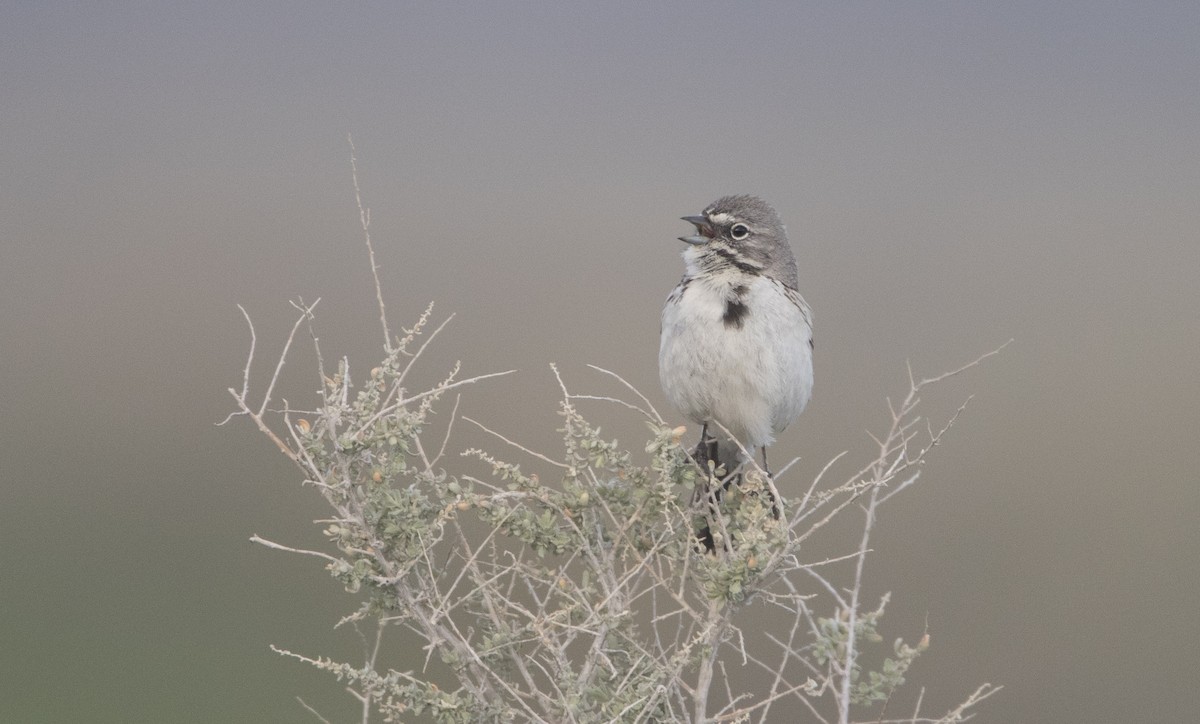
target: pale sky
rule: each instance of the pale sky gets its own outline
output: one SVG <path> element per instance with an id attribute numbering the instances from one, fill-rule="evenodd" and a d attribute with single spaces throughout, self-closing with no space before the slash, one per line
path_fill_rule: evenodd
<path id="1" fill-rule="evenodd" d="M 353 705 L 334 681 L 272 655 L 270 642 L 317 654 L 354 656 L 356 640 L 330 628 L 353 604 L 318 567 L 249 545 L 254 532 L 319 546 L 317 498 L 249 426 L 213 427 L 231 408 L 225 388 L 239 384 L 246 337 L 237 302 L 255 317 L 264 351 L 283 339 L 295 297 L 322 298 L 318 322 L 324 348 L 365 372 L 379 355 L 376 309 L 350 181 L 347 134 L 353 132 L 392 322 L 407 326 L 430 300 L 456 317 L 425 361 L 431 383 L 459 358 L 469 374 L 519 367 L 520 375 L 463 395 L 466 413 L 550 453 L 557 439 L 552 361 L 578 389 L 612 392 L 585 364 L 615 369 L 668 413 L 656 372 L 659 309 L 682 271 L 679 219 L 726 193 L 756 193 L 774 204 L 787 224 L 816 323 L 816 386 L 810 409 L 779 441 L 773 460 L 802 456 L 782 489 L 797 491 L 838 451 L 862 455 L 905 381 L 905 364 L 935 375 L 1014 338 L 1002 356 L 929 394 L 929 414 L 944 417 L 976 395 L 918 484 L 881 517 L 872 593 L 894 592 L 884 637 L 918 638 L 927 620 L 934 644 L 909 675 L 932 711 L 949 707 L 982 681 L 1006 685 L 978 721 L 1181 721 L 1192 715 L 1200 480 L 1194 463 L 1200 402 L 1200 298 L 1193 281 L 1200 264 L 1200 6 L 1193 3 L 650 3 L 334 4 L 330 3 L 64 4 L 9 2 L 0 9 L 0 196 L 0 538 L 0 721 L 298 721 L 298 692 L 345 718 Z M 612 434 L 640 450 L 642 424 L 600 409 Z M 288 394 L 312 395 L 310 359 L 289 364 Z"/>

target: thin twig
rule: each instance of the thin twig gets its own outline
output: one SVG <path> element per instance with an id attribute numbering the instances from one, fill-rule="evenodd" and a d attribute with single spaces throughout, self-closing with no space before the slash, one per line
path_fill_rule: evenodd
<path id="1" fill-rule="evenodd" d="M 257 535 L 253 535 L 249 540 L 269 548 L 300 554 L 318 557 L 333 563 L 339 563 L 340 559 L 318 551 L 294 548 L 280 544 L 264 539 Z"/>
<path id="2" fill-rule="evenodd" d="M 358 179 L 356 151 L 352 136 L 348 133 L 348 140 L 351 150 L 352 181 L 358 210 L 360 215 L 360 222 L 368 252 L 369 260 L 376 293 L 376 297 L 380 315 L 380 321 L 384 337 L 384 350 L 390 353 L 392 349 L 392 339 L 386 317 L 386 313 L 374 250 L 370 234 L 370 215 L 369 208 L 365 207 L 362 201 Z"/>
<path id="3" fill-rule="evenodd" d="M 509 445 L 523 452 L 547 463 L 563 469 L 570 469 L 570 466 L 552 459 L 542 454 L 529 449 L 522 445 L 487 427 L 481 423 L 469 417 L 463 416 L 462 419 L 475 425 L 485 432 L 494 436 Z"/>

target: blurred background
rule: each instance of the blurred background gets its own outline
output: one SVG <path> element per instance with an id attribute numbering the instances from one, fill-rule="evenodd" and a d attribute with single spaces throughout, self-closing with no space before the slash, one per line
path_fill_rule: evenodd
<path id="1" fill-rule="evenodd" d="M 467 376 L 516 367 L 520 374 L 465 390 L 460 411 L 549 454 L 557 450 L 555 361 L 575 392 L 618 393 L 588 362 L 619 372 L 670 415 L 656 382 L 658 315 L 682 269 L 679 219 L 725 193 L 755 193 L 773 202 L 788 225 L 816 322 L 816 394 L 806 414 L 779 441 L 772 460 L 801 457 L 781 485 L 795 494 L 838 451 L 851 451 L 841 476 L 858 467 L 907 381 L 905 365 L 932 376 L 1015 339 L 1001 355 L 927 393 L 923 409 L 936 423 L 975 396 L 914 487 L 883 509 L 868 566 L 869 595 L 893 592 L 883 635 L 917 640 L 927 624 L 934 644 L 908 675 L 929 713 L 944 711 L 984 681 L 1006 686 L 980 710 L 980 722 L 1183 722 L 1195 717 L 1200 489 L 1196 463 L 1200 401 L 1200 238 L 1200 5 L 1193 3 L 357 3 L 54 4 L 16 1 L 0 6 L 0 643 L 0 722 L 315 722 L 293 699 L 299 695 L 334 721 L 350 721 L 356 709 L 333 678 L 270 652 L 268 644 L 356 661 L 359 640 L 332 624 L 357 605 L 314 561 L 252 545 L 252 533 L 297 546 L 321 546 L 319 497 L 245 419 L 214 427 L 231 410 L 249 339 L 237 302 L 257 323 L 260 385 L 295 315 L 287 300 L 321 298 L 316 327 L 327 358 L 347 357 L 360 378 L 382 356 L 376 306 L 351 183 L 347 134 L 353 132 L 391 323 L 407 327 L 432 300 L 435 320 L 457 315 L 423 360 L 418 381 L 432 385 L 460 358 Z M 280 390 L 296 407 L 311 404 L 318 384 L 310 346 L 297 345 Z M 595 407 L 607 431 L 640 450 L 645 428 L 627 414 Z M 398 636 L 386 653 L 395 668 L 413 667 L 422 653 Z M 452 447 L 480 442 L 464 427 Z"/>

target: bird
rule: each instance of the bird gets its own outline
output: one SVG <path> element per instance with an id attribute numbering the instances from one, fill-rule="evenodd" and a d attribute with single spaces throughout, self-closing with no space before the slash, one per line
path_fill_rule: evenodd
<path id="1" fill-rule="evenodd" d="M 729 195 L 712 203 L 699 215 L 681 217 L 696 228 L 694 234 L 679 237 L 686 245 L 682 254 L 685 264 L 684 276 L 668 296 L 662 313 L 659 356 L 660 383 L 669 402 L 686 417 L 701 426 L 701 438 L 694 455 L 698 462 L 725 465 L 727 486 L 736 470 L 749 462 L 743 449 L 752 455 L 761 450 L 764 471 L 770 474 L 765 449 L 798 418 L 811 399 L 813 386 L 813 356 L 812 311 L 798 291 L 798 267 L 783 224 L 774 207 L 753 195 Z M 780 516 L 776 500 L 773 513 Z"/>

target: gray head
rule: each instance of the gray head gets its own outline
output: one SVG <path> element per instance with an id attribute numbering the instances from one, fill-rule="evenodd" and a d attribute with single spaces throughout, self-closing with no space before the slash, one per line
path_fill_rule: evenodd
<path id="1" fill-rule="evenodd" d="M 712 203 L 698 216 L 687 216 L 682 218 L 696 227 L 697 234 L 678 238 L 691 245 L 684 257 L 701 272 L 715 272 L 733 268 L 749 274 L 762 274 L 773 278 L 794 289 L 797 284 L 796 264 L 784 227 L 776 211 L 768 204 L 757 197 L 746 195 L 724 196 Z"/>

